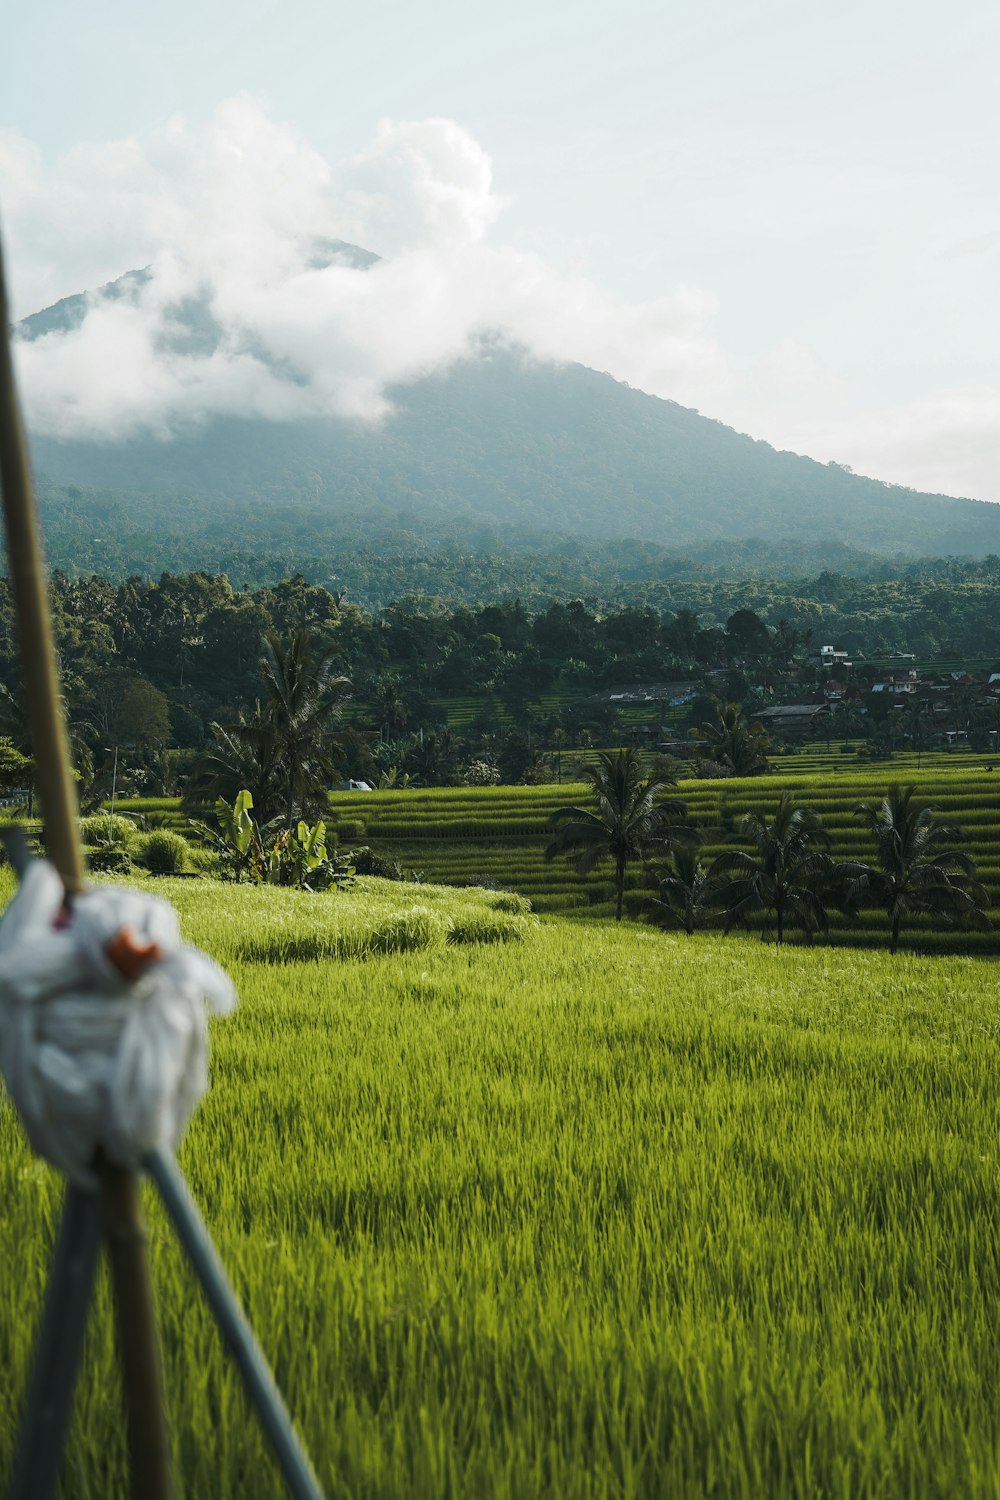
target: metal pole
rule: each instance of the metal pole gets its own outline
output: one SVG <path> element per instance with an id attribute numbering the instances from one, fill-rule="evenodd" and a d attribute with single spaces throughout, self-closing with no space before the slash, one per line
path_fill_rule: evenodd
<path id="1" fill-rule="evenodd" d="M 0 470 L 9 567 L 17 614 L 28 723 L 45 820 L 46 848 L 64 883 L 68 900 L 83 888 L 83 863 L 77 820 L 78 809 L 60 693 L 46 589 L 46 581 L 25 434 L 18 403 L 9 335 L 10 324 L 2 252 L 0 246 Z M 132 1488 L 137 1500 L 169 1500 L 171 1489 L 159 1365 L 145 1247 L 139 1225 L 136 1179 L 99 1162 L 104 1219 L 119 1237 L 110 1243 L 132 1462 Z"/>
<path id="2" fill-rule="evenodd" d="M 158 1189 L 174 1228 L 204 1291 L 209 1306 L 243 1378 L 244 1384 L 294 1500 L 323 1500 L 322 1493 L 265 1358 L 229 1284 L 224 1269 L 184 1179 L 171 1155 L 155 1149 L 144 1160 L 145 1168 Z"/>
<path id="3" fill-rule="evenodd" d="M 113 779 L 110 812 L 109 817 L 109 843 L 113 841 L 113 824 L 115 809 L 118 757 L 119 747 L 117 743 L 114 748 Z"/>
<path id="4" fill-rule="evenodd" d="M 55 1492 L 72 1406 L 72 1402 L 101 1239 L 97 1202 L 95 1197 L 70 1184 L 65 1193 L 61 1221 L 54 1250 L 35 1356 L 7 1500 L 46 1500 Z"/>

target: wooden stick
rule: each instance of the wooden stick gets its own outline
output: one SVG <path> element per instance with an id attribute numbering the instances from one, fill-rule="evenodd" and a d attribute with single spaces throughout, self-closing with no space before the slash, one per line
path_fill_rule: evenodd
<path id="1" fill-rule="evenodd" d="M 45 578 L 30 472 L 26 440 L 18 404 L 9 337 L 9 316 L 2 253 L 0 246 L 0 470 L 9 567 L 19 628 L 25 702 L 39 793 L 42 800 L 48 852 L 71 896 L 83 888 L 83 864 L 76 822 L 78 807 L 56 669 Z"/>
<path id="2" fill-rule="evenodd" d="M 64 883 L 68 900 L 83 889 L 83 863 L 77 821 L 78 809 L 58 680 L 40 539 L 25 433 L 20 413 L 11 352 L 9 315 L 2 252 L 0 247 L 0 475 L 9 564 L 18 621 L 26 706 L 38 787 L 43 804 L 47 850 Z M 160 1369 L 147 1259 L 141 1223 L 136 1175 L 111 1166 L 99 1153 L 102 1210 L 109 1243 L 128 1424 L 132 1493 L 139 1500 L 169 1500 L 171 1487 Z"/>

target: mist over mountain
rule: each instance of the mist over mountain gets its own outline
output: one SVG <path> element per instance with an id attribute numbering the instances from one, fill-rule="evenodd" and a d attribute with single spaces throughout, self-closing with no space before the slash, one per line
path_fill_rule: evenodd
<path id="1" fill-rule="evenodd" d="M 481 339 L 468 356 L 413 382 L 388 387 L 389 410 L 379 422 L 332 415 L 270 420 L 220 414 L 184 422 L 170 435 L 130 434 L 115 442 L 32 434 L 35 466 L 45 489 L 68 487 L 123 499 L 128 493 L 155 502 L 157 532 L 181 524 L 196 556 L 198 533 L 210 536 L 214 520 L 243 529 L 242 546 L 251 551 L 256 528 L 274 544 L 276 524 L 309 556 L 309 522 L 324 549 L 370 544 L 402 530 L 419 537 L 475 538 L 482 547 L 499 534 L 529 546 L 555 545 L 560 538 L 640 541 L 677 552 L 740 556 L 748 542 L 816 558 L 850 549 L 878 556 L 983 555 L 1000 550 L 1000 505 L 916 492 L 777 450 L 671 401 L 653 397 L 581 365 L 547 363 L 500 336 Z M 169 337 L 182 347 L 209 357 L 222 336 L 207 304 L 191 297 L 172 311 Z M 17 332 L 28 343 L 81 325 L 92 300 L 81 294 L 24 320 Z M 371 253 L 340 242 L 317 246 L 318 263 L 346 265 L 356 272 L 378 262 Z M 106 302 L 138 296 L 146 273 L 137 270 L 100 292 Z"/>

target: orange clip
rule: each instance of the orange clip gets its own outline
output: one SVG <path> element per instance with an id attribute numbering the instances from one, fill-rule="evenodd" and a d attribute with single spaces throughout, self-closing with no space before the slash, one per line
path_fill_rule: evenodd
<path id="1" fill-rule="evenodd" d="M 106 945 L 105 952 L 112 963 L 127 980 L 133 982 L 140 977 L 148 965 L 161 957 L 161 950 L 156 943 L 140 945 L 129 928 L 122 928 Z"/>

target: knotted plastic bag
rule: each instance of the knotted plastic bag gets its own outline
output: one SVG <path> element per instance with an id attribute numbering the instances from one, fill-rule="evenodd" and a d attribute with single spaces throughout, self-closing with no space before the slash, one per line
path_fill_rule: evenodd
<path id="1" fill-rule="evenodd" d="M 117 886 L 100 886 L 76 896 L 66 911 L 62 883 L 51 863 L 33 860 L 0 925 L 0 1067 L 35 1150 L 83 1187 L 96 1188 L 93 1160 L 99 1146 L 114 1163 L 135 1169 L 152 1148 L 174 1149 L 190 1115 L 207 1088 L 207 1009 L 226 1014 L 235 1005 L 235 993 L 226 974 L 206 954 L 181 942 L 176 912 L 166 901 Z"/>

